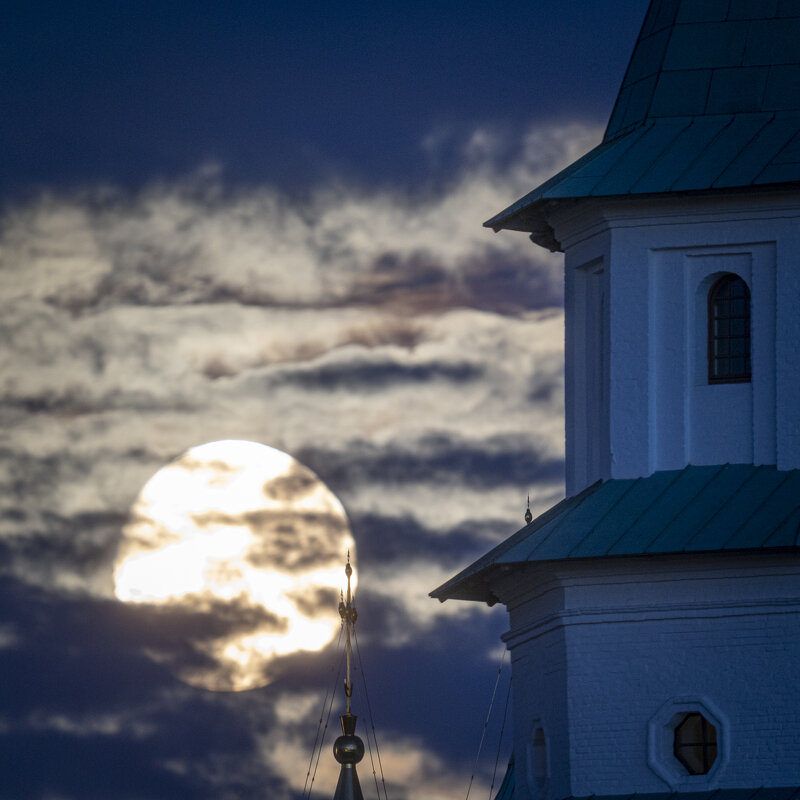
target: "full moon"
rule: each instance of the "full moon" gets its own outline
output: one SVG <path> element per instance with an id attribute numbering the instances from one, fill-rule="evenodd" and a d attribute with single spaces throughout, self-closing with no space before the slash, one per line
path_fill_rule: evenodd
<path id="1" fill-rule="evenodd" d="M 140 492 L 123 533 L 114 569 L 115 594 L 120 601 L 154 606 L 175 618 L 174 624 L 188 649 L 152 653 L 153 657 L 169 662 L 181 678 L 192 685 L 215 690 L 247 690 L 268 684 L 278 672 L 281 657 L 304 651 L 321 650 L 339 630 L 338 602 L 346 556 L 354 547 L 345 511 L 337 498 L 313 472 L 282 451 L 250 441 L 223 440 L 194 447 L 156 473 Z"/>

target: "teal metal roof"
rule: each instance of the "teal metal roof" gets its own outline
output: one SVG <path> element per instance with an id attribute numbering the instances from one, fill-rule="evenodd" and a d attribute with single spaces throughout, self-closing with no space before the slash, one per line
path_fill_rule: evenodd
<path id="1" fill-rule="evenodd" d="M 531 231 L 536 242 L 552 249 L 561 249 L 542 212 L 547 202 L 578 198 L 730 190 L 800 183 L 800 0 L 652 0 L 601 145 L 484 224 L 490 228 Z"/>
<path id="2" fill-rule="evenodd" d="M 515 793 L 515 780 L 514 759 L 512 755 L 505 774 L 502 783 L 494 800 L 513 800 Z"/>
<path id="3" fill-rule="evenodd" d="M 751 2 L 723 0 L 655 0 L 650 6 L 632 56 L 605 134 L 605 142 L 614 139 L 637 126 L 654 119 L 800 110 L 800 3 L 774 0 Z"/>
<path id="4" fill-rule="evenodd" d="M 694 791 L 690 793 L 637 793 L 614 795 L 592 795 L 584 797 L 569 796 L 563 800 L 680 800 L 685 797 L 694 800 L 800 800 L 800 787 L 770 787 L 708 790 L 704 791 Z M 494 800 L 514 800 L 515 794 L 514 762 L 512 758 L 500 789 Z"/>
<path id="5" fill-rule="evenodd" d="M 659 471 L 645 478 L 609 480 L 595 484 L 554 506 L 431 594 L 438 599 L 494 600 L 485 581 L 487 572 L 499 566 L 535 562 L 621 556 L 753 550 L 776 548 L 800 548 L 800 470 L 780 471 L 773 466 L 739 465 L 689 466 L 681 470 Z"/>

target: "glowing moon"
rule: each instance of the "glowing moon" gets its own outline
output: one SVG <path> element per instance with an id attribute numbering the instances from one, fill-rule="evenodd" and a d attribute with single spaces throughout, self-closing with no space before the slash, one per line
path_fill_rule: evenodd
<path id="1" fill-rule="evenodd" d="M 280 657 L 301 651 L 320 650 L 339 630 L 338 602 L 346 554 L 354 546 L 343 505 L 315 474 L 284 452 L 249 441 L 223 440 L 194 447 L 155 474 L 144 487 L 132 509 L 131 520 L 125 528 L 114 568 L 115 594 L 122 601 L 153 605 L 186 621 L 186 633 L 194 658 L 175 659 L 174 654 L 152 653 L 169 662 L 189 684 L 217 690 L 247 690 L 270 682 Z"/>

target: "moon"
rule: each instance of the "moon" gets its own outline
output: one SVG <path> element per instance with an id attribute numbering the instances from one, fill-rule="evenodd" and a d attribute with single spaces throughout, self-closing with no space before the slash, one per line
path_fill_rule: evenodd
<path id="1" fill-rule="evenodd" d="M 347 555 L 355 547 L 343 504 L 312 471 L 283 451 L 250 441 L 222 440 L 195 446 L 153 475 L 140 492 L 123 532 L 114 567 L 114 595 L 123 602 L 144 605 L 171 621 L 169 628 L 182 642 L 154 649 L 150 656 L 168 663 L 186 683 L 206 689 L 244 691 L 268 684 L 279 671 L 281 657 L 324 648 L 340 629 L 338 602 Z"/>

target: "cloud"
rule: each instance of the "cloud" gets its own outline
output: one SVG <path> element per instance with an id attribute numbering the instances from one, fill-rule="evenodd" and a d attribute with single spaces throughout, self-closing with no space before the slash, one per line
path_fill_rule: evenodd
<path id="1" fill-rule="evenodd" d="M 393 360 L 376 361 L 363 359 L 338 366 L 329 364 L 313 369 L 305 369 L 291 373 L 285 372 L 281 377 L 283 382 L 298 385 L 303 388 L 330 391 L 345 390 L 349 393 L 361 391 L 378 391 L 387 389 L 393 384 L 430 382 L 439 379 L 453 383 L 462 383 L 480 380 L 482 374 L 478 367 L 467 362 L 448 364 L 403 364 Z"/>
<path id="2" fill-rule="evenodd" d="M 393 485 L 402 491 L 403 485 L 421 483 L 445 487 L 458 484 L 477 489 L 485 489 L 504 485 L 523 486 L 536 480 L 559 480 L 563 467 L 563 459 L 555 457 L 545 458 L 533 440 L 523 436 L 497 435 L 478 440 L 458 438 L 449 434 L 431 432 L 414 440 L 380 446 L 362 440 L 352 442 L 346 454 L 333 450 L 316 450 L 300 451 L 301 460 L 313 465 L 317 471 L 334 476 L 334 483 L 339 491 L 359 484 L 378 483 Z"/>
<path id="3" fill-rule="evenodd" d="M 442 132 L 427 143 L 431 158 L 458 155 L 448 180 L 411 191 L 328 183 L 292 199 L 269 187 L 237 188 L 210 171 L 128 193 L 104 186 L 7 205 L 0 221 L 0 506 L 2 696 L 0 706 L 1 768 L 15 775 L 8 797 L 245 797 L 257 790 L 290 800 L 297 788 L 269 756 L 279 744 L 294 758 L 311 742 L 307 703 L 297 703 L 298 730 L 288 724 L 280 698 L 313 696 L 323 680 L 323 654 L 285 657 L 270 692 L 240 698 L 183 687 L 166 666 L 204 668 L 209 656 L 192 642 L 206 630 L 232 629 L 249 618 L 245 608 L 211 609 L 213 620 L 128 607 L 111 601 L 113 556 L 137 495 L 153 474 L 192 445 L 227 438 L 262 441 L 299 457 L 340 495 L 355 533 L 360 631 L 391 729 L 385 752 L 400 797 L 425 781 L 427 794 L 447 799 L 463 790 L 466 719 L 479 717 L 477 676 L 487 669 L 504 620 L 476 604 L 434 603 L 426 593 L 521 525 L 528 491 L 537 512 L 563 495 L 563 325 L 561 260 L 512 233 L 492 234 L 480 224 L 599 139 L 600 130 L 579 125 L 535 127 L 520 138 L 498 128 Z M 310 547 L 323 550 L 327 521 L 310 517 L 283 523 L 289 538 L 302 522 Z M 435 719 L 419 734 L 433 697 L 454 710 L 445 722 Z M 332 599 L 324 593 L 293 598 L 311 615 Z M 91 756 L 98 769 L 93 788 L 72 767 Z M 302 480 L 269 488 L 272 495 L 302 495 Z M 50 763 L 49 775 L 18 765 Z M 241 521 L 255 526 L 267 522 L 256 515 Z"/>
<path id="4" fill-rule="evenodd" d="M 18 627 L 15 645 L 6 649 L 0 667 L 0 702 L 3 710 L 0 728 L 0 764 L 5 776 L 0 798 L 44 797 L 49 794 L 100 800 L 109 797 L 149 799 L 176 797 L 220 798 L 243 788 L 250 792 L 281 788 L 255 755 L 255 742 L 247 718 L 230 696 L 192 691 L 145 656 L 146 646 L 173 639 L 135 609 L 98 600 L 77 600 L 61 593 L 35 590 L 16 580 L 0 580 L 3 601 L 0 622 L 5 627 L 10 619 Z M 262 724 L 271 724 L 269 705 L 251 697 L 247 705 L 257 709 Z M 227 765 L 227 776 L 221 769 L 207 779 L 205 773 L 212 764 Z M 183 762 L 187 769 L 181 775 L 166 765 Z"/>
<path id="5" fill-rule="evenodd" d="M 356 767 L 362 789 L 366 796 L 381 796 L 385 784 L 388 795 L 397 800 L 423 796 L 432 800 L 461 800 L 466 785 L 462 775 L 455 773 L 449 764 L 414 737 L 379 740 L 379 753 L 383 771 L 379 767 L 376 749 L 368 750 L 360 764 Z M 261 745 L 265 756 L 276 773 L 282 776 L 299 797 L 306 785 L 306 768 L 298 768 L 308 760 L 305 741 L 284 736 L 266 736 Z M 331 793 L 337 782 L 340 768 L 326 753 L 320 760 L 316 770 L 312 772 L 314 795 L 322 797 Z M 488 796 L 488 786 L 479 781 L 472 787 L 478 796 Z M 366 746 L 366 732 L 357 730 Z"/>
<path id="6" fill-rule="evenodd" d="M 426 194 L 359 189 L 342 183 L 318 187 L 300 204 L 268 188 L 237 190 L 224 186 L 217 175 L 189 177 L 182 182 L 155 184 L 132 196 L 106 188 L 67 196 L 50 196 L 7 212 L 2 224 L 0 295 L 16 302 L 42 302 L 55 309 L 81 314 L 120 305 L 171 305 L 221 303 L 275 307 L 337 306 L 347 302 L 372 303 L 401 294 L 430 294 L 431 284 L 453 288 L 460 279 L 524 268 L 529 277 L 548 276 L 553 298 L 560 295 L 557 258 L 532 249 L 523 237 L 494 237 L 480 227 L 480 223 L 583 149 L 599 135 L 596 129 L 578 125 L 538 127 L 514 143 L 524 158 L 504 165 L 497 155 L 512 148 L 495 131 L 474 130 L 466 147 L 471 156 L 446 186 Z"/>
<path id="7" fill-rule="evenodd" d="M 504 520 L 481 519 L 471 522 L 467 521 L 451 529 L 433 529 L 425 527 L 417 517 L 364 512 L 366 513 L 351 515 L 351 524 L 359 543 L 359 558 L 369 571 L 369 565 L 402 561 L 412 552 L 416 558 L 428 558 L 431 562 L 442 564 L 445 569 L 453 569 L 472 553 L 479 553 L 488 548 L 492 540 L 490 531 L 504 529 Z"/>

